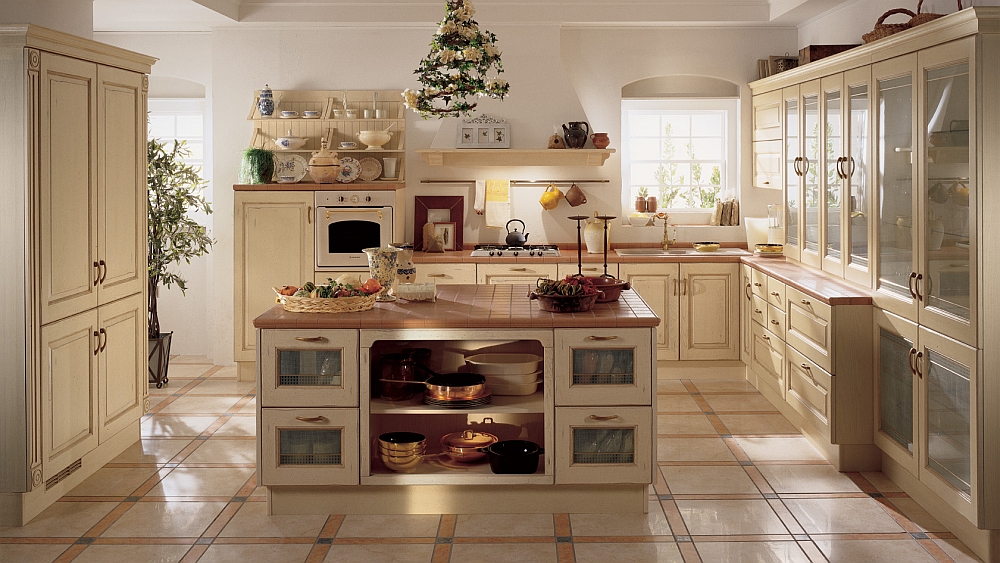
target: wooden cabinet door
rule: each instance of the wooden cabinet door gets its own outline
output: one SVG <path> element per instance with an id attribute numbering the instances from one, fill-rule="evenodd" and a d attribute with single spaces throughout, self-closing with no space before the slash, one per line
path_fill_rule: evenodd
<path id="1" fill-rule="evenodd" d="M 555 329 L 556 404 L 560 406 L 583 405 L 651 405 L 651 391 L 653 383 L 647 374 L 655 373 L 650 330 L 642 328 L 629 329 Z"/>
<path id="2" fill-rule="evenodd" d="M 656 329 L 657 337 L 657 360 L 679 360 L 678 312 L 679 278 L 679 264 L 620 264 L 620 277 L 629 283 L 661 320 Z"/>
<path id="3" fill-rule="evenodd" d="M 258 390 L 261 407 L 357 407 L 359 403 L 359 335 L 357 330 L 261 330 L 262 347 L 259 367 L 261 378 Z"/>
<path id="4" fill-rule="evenodd" d="M 98 446 L 98 363 L 99 331 L 97 309 L 92 310 L 43 326 L 41 330 L 40 359 L 42 404 L 41 420 L 43 480 L 48 480 Z"/>
<path id="5" fill-rule="evenodd" d="M 39 236 L 40 296 L 42 325 L 96 306 L 98 302 L 98 189 L 96 160 L 97 142 L 97 65 L 42 51 L 40 61 L 40 142 L 39 146 L 40 186 L 38 212 Z"/>
<path id="6" fill-rule="evenodd" d="M 752 354 L 753 336 L 752 332 L 753 324 L 749 313 L 753 310 L 752 275 L 752 270 L 749 265 L 742 264 L 740 268 L 741 276 L 742 291 L 740 300 L 741 304 L 740 313 L 741 324 L 742 358 L 747 365 L 751 365 L 752 359 Z"/>
<path id="7" fill-rule="evenodd" d="M 644 484 L 652 482 L 653 468 L 652 460 L 653 420 L 652 407 L 556 407 L 555 412 L 555 484 L 576 484 L 597 483 L 604 484 L 637 483 Z"/>
<path id="8" fill-rule="evenodd" d="M 917 374 L 915 364 L 917 349 L 918 328 L 916 324 L 890 313 L 874 308 L 874 371 L 876 378 L 874 388 L 874 442 L 883 452 L 916 476 L 919 445 L 917 439 Z"/>
<path id="9" fill-rule="evenodd" d="M 146 259 L 147 187 L 146 176 L 146 107 L 143 90 L 143 74 L 103 66 L 98 69 L 97 175 L 98 185 L 98 257 L 101 268 L 99 288 L 99 302 L 103 304 L 141 292 L 147 282 Z"/>
<path id="10" fill-rule="evenodd" d="M 555 264 L 531 264 L 527 265 L 515 264 L 478 264 L 477 269 L 477 283 L 482 284 L 527 284 L 534 288 L 539 277 L 555 278 L 557 274 L 557 268 Z"/>
<path id="11" fill-rule="evenodd" d="M 235 282 L 234 287 L 235 361 L 255 361 L 256 337 L 252 320 L 275 305 L 275 295 L 271 287 L 302 283 L 314 278 L 314 253 L 313 192 L 237 192 L 235 194 L 235 209 L 234 256 Z"/>
<path id="12" fill-rule="evenodd" d="M 101 337 L 99 358 L 99 437 L 102 442 L 137 421 L 142 413 L 144 390 L 147 380 L 147 356 L 146 305 L 141 294 L 136 295 L 99 307 L 99 336 Z"/>
<path id="13" fill-rule="evenodd" d="M 258 476 L 262 485 L 358 485 L 360 481 L 359 464 L 359 411 L 355 409 L 291 409 L 263 408 L 259 423 L 260 457 L 258 461 Z"/>
<path id="14" fill-rule="evenodd" d="M 733 263 L 718 264 L 681 264 L 680 269 L 680 335 L 680 360 L 740 360 L 739 312 L 739 297 L 741 290 L 739 271 L 739 264 Z"/>

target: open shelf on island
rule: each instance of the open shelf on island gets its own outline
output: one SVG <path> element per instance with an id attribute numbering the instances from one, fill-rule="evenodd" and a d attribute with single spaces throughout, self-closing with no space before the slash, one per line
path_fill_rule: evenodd
<path id="1" fill-rule="evenodd" d="M 370 475 L 361 477 L 362 484 L 392 485 L 403 484 L 553 484 L 554 476 L 545 474 L 544 454 L 540 457 L 538 469 L 535 474 L 493 474 L 487 459 L 477 463 L 464 463 L 451 460 L 447 456 L 429 457 L 411 473 L 397 473 L 387 469 L 379 459 L 372 459 Z"/>
<path id="2" fill-rule="evenodd" d="M 543 392 L 540 387 L 534 394 L 525 396 L 502 396 L 494 395 L 490 403 L 483 406 L 471 408 L 451 408 L 429 405 L 422 403 L 422 395 L 418 393 L 413 398 L 406 401 L 395 401 L 373 398 L 370 403 L 370 414 L 453 414 L 525 413 L 544 413 L 544 403 Z"/>
<path id="3" fill-rule="evenodd" d="M 459 167 L 494 166 L 602 166 L 612 153 L 616 153 L 615 149 L 607 148 L 605 149 L 417 149 L 416 151 L 430 166 L 455 166 Z"/>

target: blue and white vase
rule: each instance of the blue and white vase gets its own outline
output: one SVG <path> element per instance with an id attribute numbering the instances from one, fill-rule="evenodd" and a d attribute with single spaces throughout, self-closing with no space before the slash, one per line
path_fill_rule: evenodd
<path id="1" fill-rule="evenodd" d="M 398 249 L 397 260 L 397 270 L 396 283 L 414 283 L 416 276 L 416 268 L 412 260 L 414 246 L 409 243 L 393 243 L 391 246 Z"/>
<path id="2" fill-rule="evenodd" d="M 257 106 L 259 113 L 261 117 L 269 117 L 273 115 L 275 108 L 272 91 L 266 83 L 264 90 L 261 90 L 259 100 Z"/>
<path id="3" fill-rule="evenodd" d="M 368 258 L 371 277 L 377 280 L 382 287 L 377 296 L 376 301 L 396 301 L 395 297 L 388 294 L 396 278 L 397 274 L 396 262 L 398 250 L 392 247 L 381 247 L 377 248 L 369 248 L 363 249 Z"/>

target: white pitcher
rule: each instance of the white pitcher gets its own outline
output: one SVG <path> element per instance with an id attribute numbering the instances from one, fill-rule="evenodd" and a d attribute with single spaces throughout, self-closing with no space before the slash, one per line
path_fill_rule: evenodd
<path id="1" fill-rule="evenodd" d="M 599 254 L 604 252 L 605 236 L 605 220 L 597 219 L 598 213 L 595 211 L 595 217 L 586 219 L 586 226 L 583 233 L 588 253 Z M 611 224 L 607 223 L 608 233 L 608 237 L 610 237 L 610 232 Z"/>

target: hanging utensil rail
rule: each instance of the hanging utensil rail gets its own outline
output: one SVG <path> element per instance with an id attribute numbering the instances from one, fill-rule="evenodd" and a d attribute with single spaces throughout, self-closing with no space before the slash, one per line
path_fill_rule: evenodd
<path id="1" fill-rule="evenodd" d="M 566 185 L 590 183 L 609 183 L 610 179 L 590 179 L 588 180 L 510 180 L 510 185 L 544 185 L 553 184 L 557 186 L 562 185 Z M 441 179 L 425 179 L 420 181 L 421 184 L 475 184 L 477 180 L 471 180 L 459 179 L 455 180 Z"/>

